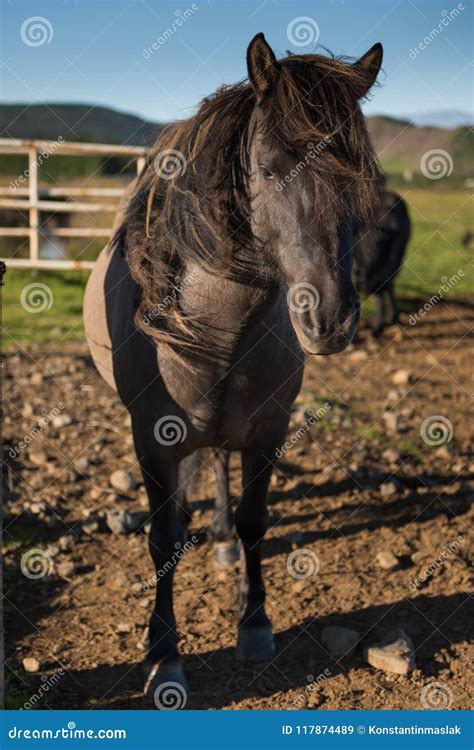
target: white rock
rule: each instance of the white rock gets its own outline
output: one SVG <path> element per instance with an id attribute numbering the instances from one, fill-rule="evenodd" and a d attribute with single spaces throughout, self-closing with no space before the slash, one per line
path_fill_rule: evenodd
<path id="1" fill-rule="evenodd" d="M 33 673 L 37 673 L 40 669 L 40 663 L 36 658 L 32 657 L 27 657 L 23 659 L 23 666 L 26 672 Z"/>
<path id="2" fill-rule="evenodd" d="M 372 645 L 365 649 L 364 655 L 368 663 L 372 666 L 387 672 L 405 675 L 414 669 L 416 665 L 415 660 L 414 645 L 412 641 L 402 628 L 398 628 L 389 632 L 386 637 L 380 643 Z"/>
<path id="3" fill-rule="evenodd" d="M 120 492 L 125 493 L 136 488 L 137 484 L 133 475 L 130 471 L 126 471 L 120 469 L 113 472 L 110 476 L 109 480 L 112 487 Z"/>
<path id="4" fill-rule="evenodd" d="M 412 378 L 410 371 L 404 369 L 400 369 L 395 372 L 392 376 L 392 383 L 395 385 L 406 385 L 411 382 Z"/>
<path id="5" fill-rule="evenodd" d="M 399 565 L 399 561 L 397 557 L 389 550 L 383 550 L 376 555 L 376 559 L 378 564 L 382 569 L 387 570 L 392 570 L 396 569 Z"/>
<path id="6" fill-rule="evenodd" d="M 66 414 L 61 414 L 53 417 L 52 422 L 53 427 L 58 429 L 72 424 L 72 417 Z"/>
<path id="7" fill-rule="evenodd" d="M 387 431 L 393 434 L 397 433 L 399 428 L 398 421 L 398 417 L 393 411 L 388 411 L 383 414 L 383 420 L 386 427 Z"/>

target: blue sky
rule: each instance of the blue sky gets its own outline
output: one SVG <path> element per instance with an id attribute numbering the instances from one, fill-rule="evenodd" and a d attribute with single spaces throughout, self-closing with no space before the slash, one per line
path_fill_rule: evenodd
<path id="1" fill-rule="evenodd" d="M 3 102 L 80 102 L 106 105 L 159 121 L 188 116 L 200 99 L 222 83 L 230 83 L 246 76 L 245 49 L 253 34 L 263 31 L 276 53 L 316 51 L 315 42 L 301 47 L 289 40 L 288 25 L 296 18 L 307 17 L 300 29 L 306 24 L 312 39 L 337 54 L 359 56 L 376 41 L 382 41 L 385 51 L 383 83 L 365 106 L 365 112 L 401 116 L 433 111 L 470 109 L 472 38 L 472 4 L 467 0 L 382 0 L 326 0 L 197 0 L 194 4 L 189 0 L 44 0 L 2 0 L 0 84 Z M 38 15 L 47 21 L 39 21 L 48 41 L 39 45 L 25 43 L 24 38 L 36 43 L 40 37 L 28 37 L 28 20 Z M 421 50 L 418 46 L 445 18 L 445 27 Z M 191 12 L 179 27 L 172 23 L 189 8 Z M 164 42 L 158 41 L 168 27 L 172 32 Z M 446 14 L 457 8 L 456 16 L 449 20 Z M 147 54 L 154 41 L 158 48 Z M 305 41 L 304 36 L 292 40 Z"/>

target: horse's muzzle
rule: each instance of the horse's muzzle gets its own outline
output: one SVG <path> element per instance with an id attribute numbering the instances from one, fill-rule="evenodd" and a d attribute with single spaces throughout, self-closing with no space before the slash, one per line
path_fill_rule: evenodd
<path id="1" fill-rule="evenodd" d="M 291 320 L 300 345 L 306 353 L 314 355 L 325 355 L 337 353 L 343 351 L 352 341 L 357 329 L 360 317 L 360 304 L 358 300 L 350 313 L 339 326 L 335 327 L 328 324 L 320 313 L 311 311 L 303 313 L 290 313 Z"/>

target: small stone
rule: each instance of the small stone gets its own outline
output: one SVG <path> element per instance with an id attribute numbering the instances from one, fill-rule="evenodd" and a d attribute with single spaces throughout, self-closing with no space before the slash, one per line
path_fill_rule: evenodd
<path id="1" fill-rule="evenodd" d="M 400 369 L 395 372 L 392 376 L 392 383 L 395 385 L 406 385 L 411 382 L 412 378 L 410 371 L 404 369 Z"/>
<path id="2" fill-rule="evenodd" d="M 354 649 L 360 637 L 358 632 L 352 629 L 340 626 L 329 626 L 324 628 L 321 634 L 321 641 L 335 658 L 339 659 L 345 656 L 349 656 Z"/>
<path id="3" fill-rule="evenodd" d="M 393 411 L 388 411 L 383 414 L 383 420 L 387 430 L 389 433 L 396 434 L 399 428 L 398 421 L 398 417 Z"/>
<path id="4" fill-rule="evenodd" d="M 384 550 L 377 553 L 376 558 L 378 564 L 382 569 L 387 570 L 392 570 L 396 569 L 399 565 L 399 560 L 390 550 Z"/>
<path id="5" fill-rule="evenodd" d="M 133 475 L 130 471 L 120 470 L 115 470 L 110 476 L 109 481 L 113 488 L 120 492 L 125 493 L 136 488 L 137 486 L 135 479 Z"/>
<path id="6" fill-rule="evenodd" d="M 30 383 L 33 385 L 41 385 L 43 382 L 43 374 L 40 372 L 33 372 L 30 377 Z"/>
<path id="7" fill-rule="evenodd" d="M 74 466 L 75 468 L 78 472 L 82 472 L 84 471 L 88 468 L 89 464 L 90 463 L 88 458 L 87 457 L 83 457 L 78 459 L 74 462 Z"/>
<path id="8" fill-rule="evenodd" d="M 106 514 L 106 522 L 109 529 L 115 534 L 129 534 L 139 529 L 148 517 L 148 513 L 142 512 L 131 512 L 127 510 L 121 510 L 117 511 L 111 511 Z"/>
<path id="9" fill-rule="evenodd" d="M 24 668 L 26 672 L 33 673 L 37 673 L 40 669 L 40 663 L 35 657 L 31 657 L 24 658 L 22 663 Z"/>
<path id="10" fill-rule="evenodd" d="M 70 551 L 74 548 L 75 544 L 75 538 L 71 535 L 65 535 L 58 540 L 59 547 L 63 552 Z"/>
<path id="11" fill-rule="evenodd" d="M 67 561 L 61 563 L 57 565 L 56 569 L 59 576 L 66 579 L 72 576 L 76 569 L 74 562 Z"/>
<path id="12" fill-rule="evenodd" d="M 89 535 L 93 535 L 99 531 L 99 520 L 92 518 L 88 518 L 82 522 L 82 529 L 85 534 Z"/>
<path id="13" fill-rule="evenodd" d="M 418 550 L 414 552 L 410 555 L 410 557 L 411 561 L 416 565 L 420 564 L 421 563 L 426 560 L 429 556 L 429 555 L 428 551 L 424 550 Z"/>
<path id="14" fill-rule="evenodd" d="M 416 667 L 415 659 L 414 646 L 412 641 L 402 628 L 398 628 L 389 632 L 386 637 L 379 643 L 365 649 L 364 655 L 368 663 L 375 668 L 388 672 L 397 674 L 406 675 Z"/>
<path id="15" fill-rule="evenodd" d="M 122 622 L 121 622 L 116 625 L 116 629 L 119 634 L 127 634 L 131 632 L 132 630 L 132 626 L 130 623 Z"/>
<path id="16" fill-rule="evenodd" d="M 387 402 L 394 403 L 398 402 L 401 399 L 402 395 L 401 391 L 396 389 L 391 389 L 388 393 L 386 399 Z"/>
<path id="17" fill-rule="evenodd" d="M 385 497 L 389 497 L 395 495 L 398 491 L 398 486 L 395 481 L 391 480 L 382 484 L 380 488 L 381 495 Z"/>
<path id="18" fill-rule="evenodd" d="M 356 362 L 360 362 L 364 361 L 368 359 L 368 352 L 362 349 L 356 349 L 348 355 L 348 357 L 351 361 Z"/>
<path id="19" fill-rule="evenodd" d="M 448 446 L 447 445 L 443 445 L 439 447 L 438 447 L 435 452 L 436 456 L 446 459 L 451 459 L 452 455 Z"/>
<path id="20" fill-rule="evenodd" d="M 73 423 L 72 417 L 66 414 L 61 414 L 53 417 L 52 422 L 52 426 L 57 429 L 67 426 Z"/>
<path id="21" fill-rule="evenodd" d="M 389 464 L 395 464 L 399 462 L 401 456 L 400 452 L 393 448 L 389 448 L 384 450 L 382 454 L 382 458 Z"/>
<path id="22" fill-rule="evenodd" d="M 31 462 L 32 463 L 37 466 L 43 466 L 47 461 L 47 455 L 46 453 L 42 451 L 37 451 L 39 452 L 34 452 L 29 454 L 29 458 Z"/>
<path id="23" fill-rule="evenodd" d="M 42 501 L 36 501 L 38 502 L 33 502 L 29 504 L 29 509 L 33 514 L 38 515 L 45 511 L 46 507 L 46 504 Z"/>

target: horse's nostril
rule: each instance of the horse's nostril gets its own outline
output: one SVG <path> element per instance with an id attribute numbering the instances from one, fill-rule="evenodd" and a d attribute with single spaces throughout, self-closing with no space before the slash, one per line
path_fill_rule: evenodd
<path id="1" fill-rule="evenodd" d="M 316 319 L 315 323 L 315 327 L 316 331 L 319 336 L 323 336 L 327 331 L 327 327 L 324 321 L 325 320 L 320 320 Z"/>
<path id="2" fill-rule="evenodd" d="M 300 316 L 302 327 L 306 335 L 313 341 L 315 341 L 326 334 L 328 329 L 325 321 L 316 314 L 314 310 L 304 311 Z"/>

